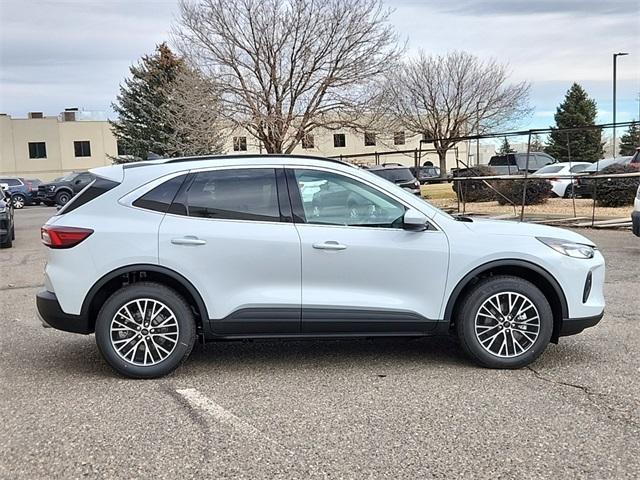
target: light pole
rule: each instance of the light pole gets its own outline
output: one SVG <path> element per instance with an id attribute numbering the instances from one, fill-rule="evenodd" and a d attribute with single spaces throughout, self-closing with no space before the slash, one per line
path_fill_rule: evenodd
<path id="1" fill-rule="evenodd" d="M 619 52 L 613 54 L 613 137 L 612 141 L 613 151 L 613 157 L 616 158 L 616 80 L 617 58 L 619 56 L 625 56 L 629 54 L 626 52 Z"/>

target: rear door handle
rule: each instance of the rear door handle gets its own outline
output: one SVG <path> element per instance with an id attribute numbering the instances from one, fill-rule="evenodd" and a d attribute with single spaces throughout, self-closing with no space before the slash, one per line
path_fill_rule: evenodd
<path id="1" fill-rule="evenodd" d="M 184 236 L 186 237 L 175 238 L 171 239 L 171 243 L 177 245 L 185 245 L 194 246 L 205 245 L 207 242 L 195 236 Z"/>
<path id="2" fill-rule="evenodd" d="M 327 241 L 323 243 L 315 243 L 311 246 L 316 249 L 325 250 L 332 250 L 337 251 L 344 250 L 348 247 L 335 241 Z"/>

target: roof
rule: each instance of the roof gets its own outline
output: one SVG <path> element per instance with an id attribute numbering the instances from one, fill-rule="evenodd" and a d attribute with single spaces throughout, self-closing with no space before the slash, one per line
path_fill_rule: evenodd
<path id="1" fill-rule="evenodd" d="M 309 155 L 289 154 L 233 154 L 231 155 L 218 155 L 196 156 L 191 156 L 163 159 L 156 160 L 135 162 L 127 163 L 123 165 L 123 169 L 135 168 L 150 165 L 163 165 L 187 162 L 209 161 L 216 160 L 225 161 L 235 159 L 241 159 L 245 161 L 249 161 L 253 159 L 257 159 L 270 161 L 274 158 L 287 159 L 285 160 L 297 159 L 301 159 L 330 162 L 345 165 L 354 166 L 340 159 Z"/>

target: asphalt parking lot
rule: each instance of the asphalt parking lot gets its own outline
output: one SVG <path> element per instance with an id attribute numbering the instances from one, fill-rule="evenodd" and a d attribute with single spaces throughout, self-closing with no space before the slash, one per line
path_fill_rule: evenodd
<path id="1" fill-rule="evenodd" d="M 628 232 L 582 230 L 600 246 L 608 263 L 606 316 L 598 326 L 550 347 L 531 368 L 514 371 L 491 371 L 472 366 L 450 339 L 221 343 L 196 348 L 189 361 L 172 376 L 154 381 L 133 381 L 116 376 L 100 357 L 92 336 L 75 335 L 42 328 L 36 316 L 34 296 L 41 284 L 46 252 L 39 239 L 39 226 L 55 211 L 51 208 L 33 207 L 16 212 L 16 241 L 13 249 L 0 251 L 0 479 L 69 478 L 389 478 L 640 478 L 640 240 Z"/>

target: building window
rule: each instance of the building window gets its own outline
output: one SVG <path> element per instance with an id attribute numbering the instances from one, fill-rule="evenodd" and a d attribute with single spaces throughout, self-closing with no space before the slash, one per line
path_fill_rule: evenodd
<path id="1" fill-rule="evenodd" d="M 240 136 L 238 137 L 233 137 L 233 150 L 236 151 L 247 151 L 247 137 L 245 136 Z"/>
<path id="2" fill-rule="evenodd" d="M 376 134 L 372 132 L 365 132 L 364 135 L 364 145 L 367 146 L 375 146 L 376 144 Z"/>
<path id="3" fill-rule="evenodd" d="M 302 139 L 302 148 L 305 149 L 313 149 L 314 147 L 314 136 L 311 134 L 305 134 Z"/>
<path id="4" fill-rule="evenodd" d="M 403 131 L 399 131 L 394 133 L 394 145 L 404 145 L 405 143 L 405 132 Z"/>
<path id="5" fill-rule="evenodd" d="M 333 135 L 334 147 L 337 148 L 341 148 L 346 147 L 346 137 L 344 133 L 338 133 Z"/>
<path id="6" fill-rule="evenodd" d="M 29 152 L 29 158 L 34 159 L 39 159 L 47 157 L 46 152 L 46 142 L 28 142 Z"/>
<path id="7" fill-rule="evenodd" d="M 90 141 L 74 141 L 75 158 L 76 157 L 91 157 Z"/>

